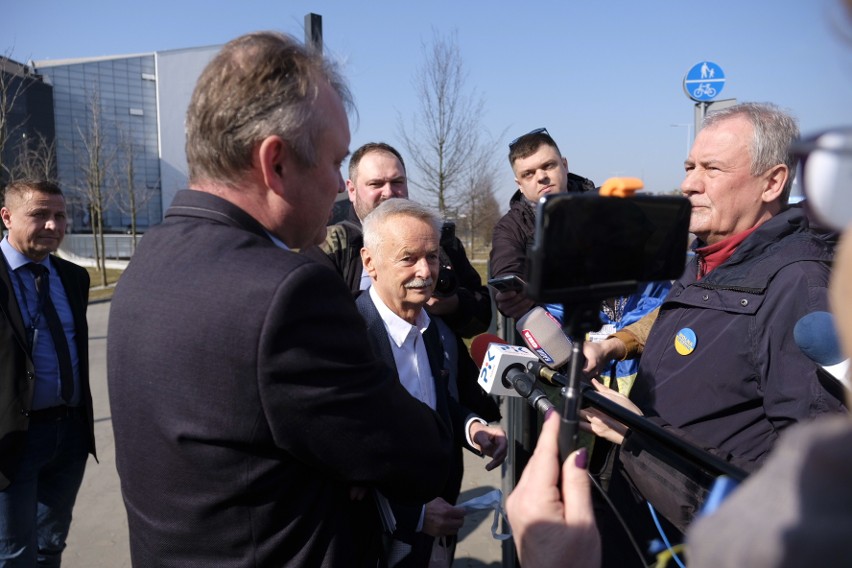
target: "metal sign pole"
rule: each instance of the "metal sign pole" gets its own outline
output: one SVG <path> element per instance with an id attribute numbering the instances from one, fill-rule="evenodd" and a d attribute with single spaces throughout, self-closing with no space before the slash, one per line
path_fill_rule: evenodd
<path id="1" fill-rule="evenodd" d="M 321 55 L 323 50 L 322 27 L 322 16 L 314 13 L 307 13 L 304 18 L 305 38 L 305 45 L 310 51 Z"/>

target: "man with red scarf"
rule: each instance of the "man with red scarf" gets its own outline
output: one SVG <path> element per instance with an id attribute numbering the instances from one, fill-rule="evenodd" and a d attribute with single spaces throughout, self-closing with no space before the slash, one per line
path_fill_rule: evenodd
<path id="1" fill-rule="evenodd" d="M 788 148 L 799 137 L 795 119 L 772 105 L 745 103 L 709 114 L 685 162 L 686 175 L 680 189 L 693 205 L 689 231 L 696 235 L 695 256 L 671 289 L 646 340 L 639 370 L 630 398 L 644 416 L 749 472 L 761 466 L 784 428 L 821 414 L 846 410 L 844 404 L 821 385 L 816 365 L 798 348 L 793 337 L 794 326 L 805 314 L 828 310 L 827 289 L 836 235 L 811 227 L 801 207 L 787 205 L 796 163 Z M 689 474 L 677 473 L 655 457 L 653 443 L 593 410 L 587 413 L 593 432 L 623 445 L 610 492 L 623 514 L 627 509 L 628 522 L 640 542 L 656 535 L 643 500 L 648 500 L 673 525 L 672 532 L 685 529 L 706 495 Z M 604 565 L 621 564 L 608 562 L 605 542 Z"/>

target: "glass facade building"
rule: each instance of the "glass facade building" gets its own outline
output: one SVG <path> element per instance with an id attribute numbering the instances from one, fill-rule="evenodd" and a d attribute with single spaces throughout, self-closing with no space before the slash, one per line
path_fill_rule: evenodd
<path id="1" fill-rule="evenodd" d="M 159 152 L 156 63 L 154 54 L 37 63 L 38 69 L 53 86 L 57 166 L 59 181 L 68 198 L 69 218 L 74 232 L 91 232 L 90 202 L 95 199 L 101 199 L 106 232 L 123 232 L 131 223 L 131 190 L 135 201 L 137 227 L 143 229 L 159 222 L 162 218 L 161 182 Z"/>
<path id="2" fill-rule="evenodd" d="M 36 61 L 33 67 L 52 85 L 56 141 L 58 180 L 66 195 L 72 232 L 91 232 L 90 202 L 99 198 L 103 204 L 104 232 L 125 233 L 131 224 L 130 189 L 135 197 L 136 223 L 140 231 L 160 222 L 176 191 L 187 186 L 187 168 L 185 154 L 185 116 L 195 83 L 203 69 L 222 46 L 207 46 L 138 54 L 76 59 Z"/>

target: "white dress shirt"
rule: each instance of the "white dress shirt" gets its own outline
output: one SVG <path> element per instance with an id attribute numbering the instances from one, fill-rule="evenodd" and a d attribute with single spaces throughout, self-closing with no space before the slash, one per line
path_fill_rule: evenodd
<path id="1" fill-rule="evenodd" d="M 431 370 L 423 336 L 431 321 L 425 310 L 421 310 L 416 319 L 414 326 L 391 311 L 379 297 L 374 287 L 370 286 L 368 293 L 384 323 L 390 341 L 397 372 L 401 383 L 410 394 L 434 410 L 436 406 L 436 398 L 435 383 Z"/>

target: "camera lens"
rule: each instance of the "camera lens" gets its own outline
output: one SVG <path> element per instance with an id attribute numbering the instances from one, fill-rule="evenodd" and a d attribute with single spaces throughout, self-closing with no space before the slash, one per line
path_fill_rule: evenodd
<path id="1" fill-rule="evenodd" d="M 445 266 L 441 266 L 436 283 L 434 291 L 434 294 L 438 296 L 449 296 L 455 293 L 458 287 L 458 283 L 457 278 L 452 268 Z"/>

